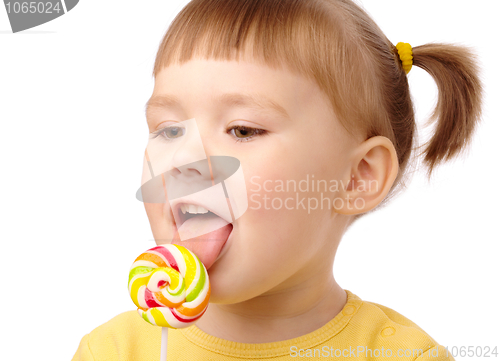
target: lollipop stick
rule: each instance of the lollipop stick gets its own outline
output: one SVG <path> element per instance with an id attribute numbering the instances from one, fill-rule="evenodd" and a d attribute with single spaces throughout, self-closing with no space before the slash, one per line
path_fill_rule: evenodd
<path id="1" fill-rule="evenodd" d="M 167 353 L 168 333 L 168 328 L 166 327 L 162 327 L 161 342 L 161 350 L 160 361 L 166 361 L 167 359 Z"/>

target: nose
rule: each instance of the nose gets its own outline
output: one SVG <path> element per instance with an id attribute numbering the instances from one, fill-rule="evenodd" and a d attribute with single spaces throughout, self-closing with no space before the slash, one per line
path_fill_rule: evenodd
<path id="1" fill-rule="evenodd" d="M 172 156 L 171 163 L 171 175 L 178 178 L 181 177 L 187 180 L 192 179 L 208 177 L 210 180 L 210 173 L 208 168 L 208 164 L 204 165 L 207 161 L 207 157 L 202 144 L 197 144 L 197 141 L 187 140 L 177 149 L 176 149 Z"/>
<path id="2" fill-rule="evenodd" d="M 209 162 L 203 146 L 202 139 L 195 120 L 192 119 L 185 122 L 185 132 L 179 140 L 172 155 L 169 173 L 170 177 L 168 189 L 168 195 L 169 199 L 174 199 L 189 194 L 197 192 L 212 185 L 212 176 Z"/>
<path id="3" fill-rule="evenodd" d="M 195 118 L 182 122 L 183 131 L 178 143 L 172 148 L 171 163 L 172 174 L 181 175 L 187 178 L 200 177 L 209 177 L 210 173 L 205 168 L 203 164 L 207 159 L 207 155 L 204 148 L 201 135 Z"/>
<path id="4" fill-rule="evenodd" d="M 173 158 L 172 163 L 172 168 L 170 172 L 169 172 L 171 176 L 175 178 L 179 181 L 191 182 L 195 182 L 205 180 L 210 180 L 211 178 L 210 166 L 209 166 L 207 158 L 202 159 L 189 163 L 188 163 L 189 156 L 182 154 L 178 154 L 176 153 Z"/>

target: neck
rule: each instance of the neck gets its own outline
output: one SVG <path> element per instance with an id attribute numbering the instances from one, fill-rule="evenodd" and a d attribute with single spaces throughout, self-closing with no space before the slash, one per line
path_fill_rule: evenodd
<path id="1" fill-rule="evenodd" d="M 296 286 L 276 291 L 272 290 L 255 298 L 236 304 L 211 304 L 196 326 L 206 333 L 219 338 L 240 343 L 264 343 L 282 341 L 302 336 L 318 329 L 333 319 L 342 309 L 346 302 L 346 292 L 336 283 L 330 266 L 328 270 L 314 276 Z"/>

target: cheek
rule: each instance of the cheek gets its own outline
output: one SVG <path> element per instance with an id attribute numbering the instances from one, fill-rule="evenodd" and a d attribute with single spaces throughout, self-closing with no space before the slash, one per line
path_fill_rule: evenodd
<path id="1" fill-rule="evenodd" d="M 317 245 L 312 246 L 313 240 L 320 239 L 317 226 L 318 218 L 297 204 L 297 199 L 309 196 L 290 185 L 294 183 L 298 186 L 310 171 L 311 162 L 292 162 L 298 158 L 283 157 L 280 153 L 279 157 L 283 162 L 269 166 L 265 164 L 257 164 L 252 167 L 247 163 L 244 169 L 248 196 L 248 210 L 235 223 L 233 242 L 227 254 L 212 271 L 214 286 L 214 302 L 239 301 L 253 297 L 278 286 L 311 261 L 317 249 Z"/>
<path id="2" fill-rule="evenodd" d="M 146 211 L 146 213 L 150 221 L 159 219 L 163 214 L 164 210 L 163 211 L 164 206 L 163 204 L 155 203 L 148 203 L 144 202 L 144 206 Z"/>
<path id="3" fill-rule="evenodd" d="M 168 206 L 164 203 L 144 203 L 145 210 L 150 224 L 153 235 L 157 244 L 170 243 L 174 236 L 171 231 L 171 226 L 167 220 L 166 213 L 168 210 Z"/>
<path id="4" fill-rule="evenodd" d="M 147 203 L 145 202 L 144 204 L 146 212 L 148 216 L 148 218 L 156 220 L 162 219 L 166 219 L 165 217 L 166 213 L 170 208 L 169 203 L 164 202 L 162 203 Z"/>
<path id="5" fill-rule="evenodd" d="M 260 258 L 259 262 L 265 258 L 267 264 L 279 269 L 274 260 L 286 261 L 295 261 L 304 243 L 315 231 L 313 215 L 307 212 L 307 203 L 302 200 L 304 196 L 298 189 L 294 189 L 292 183 L 298 185 L 301 179 L 296 173 L 298 168 L 294 168 L 293 173 L 277 172 L 269 170 L 265 176 L 255 177 L 248 188 L 249 199 L 247 212 L 243 216 L 238 226 L 243 242 L 241 243 L 242 251 L 248 254 L 253 254 Z"/>

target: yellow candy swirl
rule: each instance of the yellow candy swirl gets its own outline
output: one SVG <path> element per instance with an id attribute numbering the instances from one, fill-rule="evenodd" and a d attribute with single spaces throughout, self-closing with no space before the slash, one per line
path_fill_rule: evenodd
<path id="1" fill-rule="evenodd" d="M 157 326 L 173 328 L 182 328 L 187 327 L 195 323 L 197 319 L 201 317 L 207 309 L 210 295 L 210 284 L 206 268 L 196 255 L 184 247 L 177 245 L 167 244 L 152 248 L 139 256 L 132 265 L 129 274 L 128 288 L 131 297 L 138 309 L 139 314 L 148 322 Z"/>

